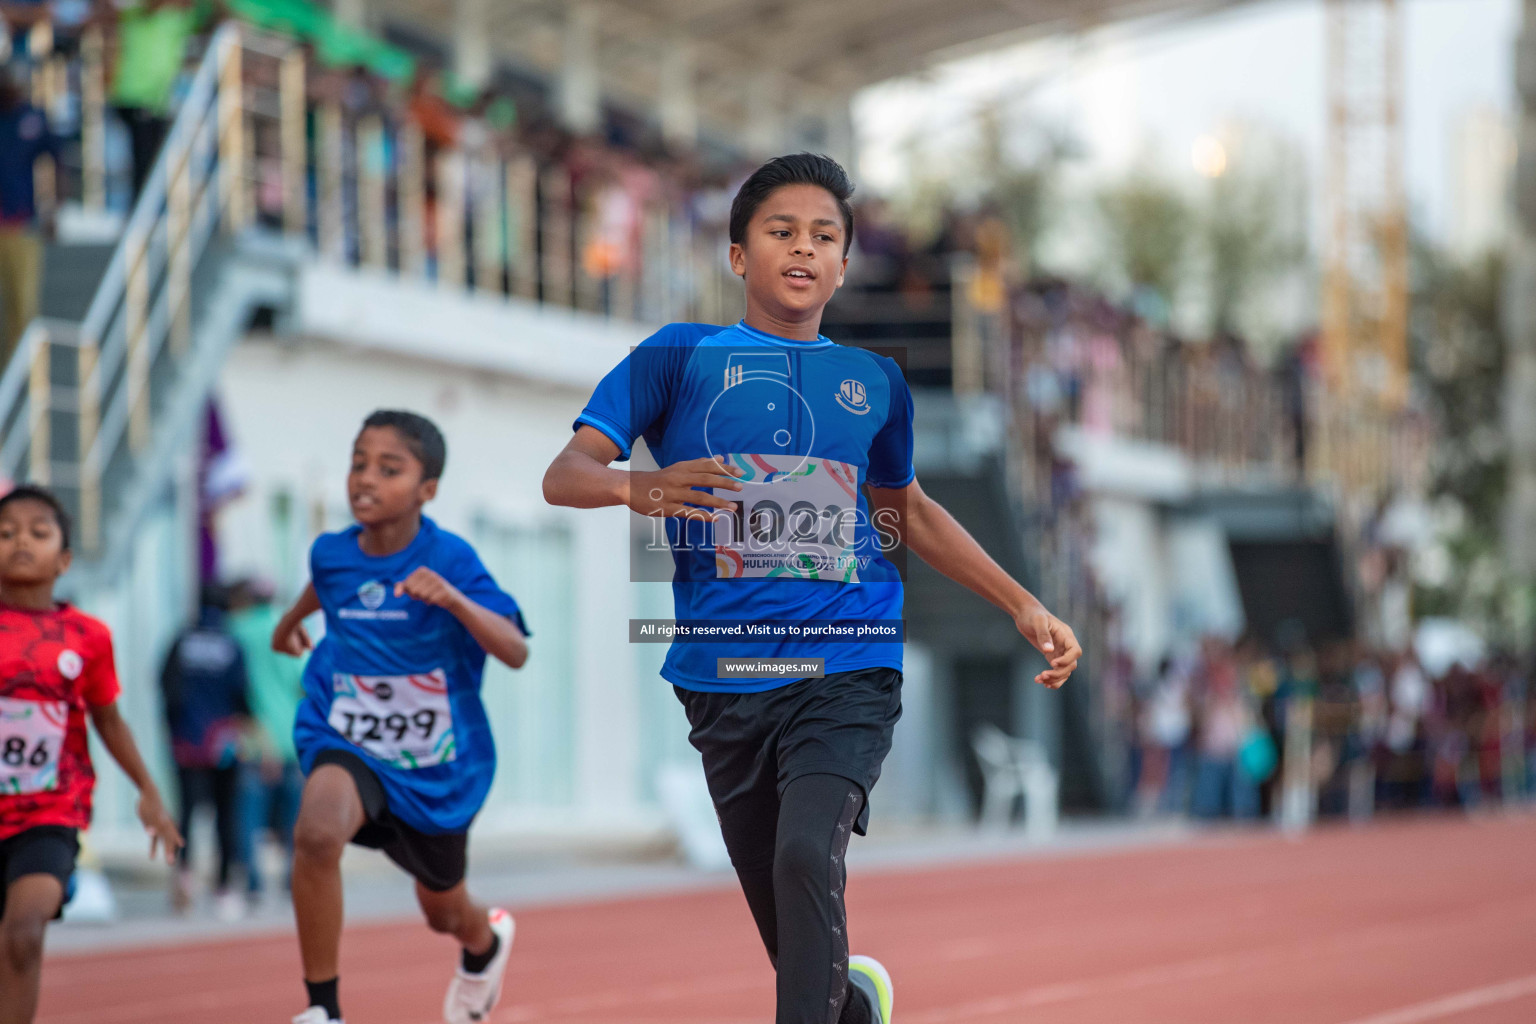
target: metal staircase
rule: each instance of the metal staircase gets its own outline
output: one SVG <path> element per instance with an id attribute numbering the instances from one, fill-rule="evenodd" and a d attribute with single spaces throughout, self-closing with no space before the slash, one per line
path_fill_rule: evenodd
<path id="1" fill-rule="evenodd" d="M 245 140 L 239 30 L 228 24 L 215 34 L 83 319 L 77 323 L 42 318 L 31 325 L 0 380 L 0 477 L 50 486 L 75 513 L 85 576 L 113 575 L 150 505 L 169 483 L 177 452 L 191 450 L 200 411 L 224 355 L 245 327 L 252 306 L 283 303 L 288 289 L 281 255 L 264 256 L 254 239 L 240 237 L 251 216 L 248 189 L 243 173 Z"/>

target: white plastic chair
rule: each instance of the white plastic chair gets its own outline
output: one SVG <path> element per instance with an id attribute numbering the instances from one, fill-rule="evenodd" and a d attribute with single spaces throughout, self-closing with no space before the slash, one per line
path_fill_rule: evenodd
<path id="1" fill-rule="evenodd" d="M 1059 778 L 1038 741 L 1012 737 L 991 723 L 983 723 L 973 730 L 971 738 L 972 746 L 982 771 L 984 783 L 981 823 L 984 828 L 1002 830 L 1011 824 L 1013 802 L 1021 796 L 1024 800 L 1024 821 L 1026 834 L 1035 839 L 1044 839 L 1053 834 L 1057 826 L 1059 814 Z"/>

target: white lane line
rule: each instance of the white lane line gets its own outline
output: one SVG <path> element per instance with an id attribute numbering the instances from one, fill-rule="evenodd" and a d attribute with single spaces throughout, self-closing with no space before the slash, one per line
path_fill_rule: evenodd
<path id="1" fill-rule="evenodd" d="M 1536 993 L 1536 974 L 1447 996 L 1345 1023 L 1348 1024 L 1412 1024 L 1439 1019 L 1478 1008 L 1516 1000 Z"/>

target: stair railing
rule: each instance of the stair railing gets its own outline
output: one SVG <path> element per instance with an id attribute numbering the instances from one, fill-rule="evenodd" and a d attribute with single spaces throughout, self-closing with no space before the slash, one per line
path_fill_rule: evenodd
<path id="1" fill-rule="evenodd" d="M 240 34 L 237 25 L 225 24 L 213 36 L 85 316 L 77 328 L 41 319 L 31 324 L 0 380 L 0 476 L 53 486 L 78 517 L 79 548 L 89 556 L 100 552 L 104 492 L 124 483 L 149 444 L 157 405 L 176 377 L 176 365 L 197 341 L 192 326 L 193 276 L 198 260 L 218 226 L 234 234 L 250 220 Z"/>

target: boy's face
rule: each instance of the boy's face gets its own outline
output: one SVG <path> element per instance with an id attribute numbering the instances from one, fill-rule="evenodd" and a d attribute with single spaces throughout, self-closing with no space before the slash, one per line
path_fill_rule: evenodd
<path id="1" fill-rule="evenodd" d="M 842 282 L 847 261 L 844 252 L 846 226 L 836 200 L 825 189 L 812 185 L 786 185 L 769 194 L 750 219 L 743 241 L 729 246 L 732 271 L 745 279 L 750 300 L 767 311 L 795 321 L 825 306 Z"/>
<path id="2" fill-rule="evenodd" d="M 393 427 L 364 428 L 355 442 L 347 484 L 349 502 L 354 519 L 365 527 L 414 515 L 435 496 L 438 480 L 423 480 L 423 464 Z"/>
<path id="3" fill-rule="evenodd" d="M 0 509 L 0 582 L 13 585 L 34 585 L 52 582 L 66 571 L 71 561 L 71 553 L 63 549 L 62 533 L 52 508 L 40 501 L 23 499 L 14 501 Z"/>

